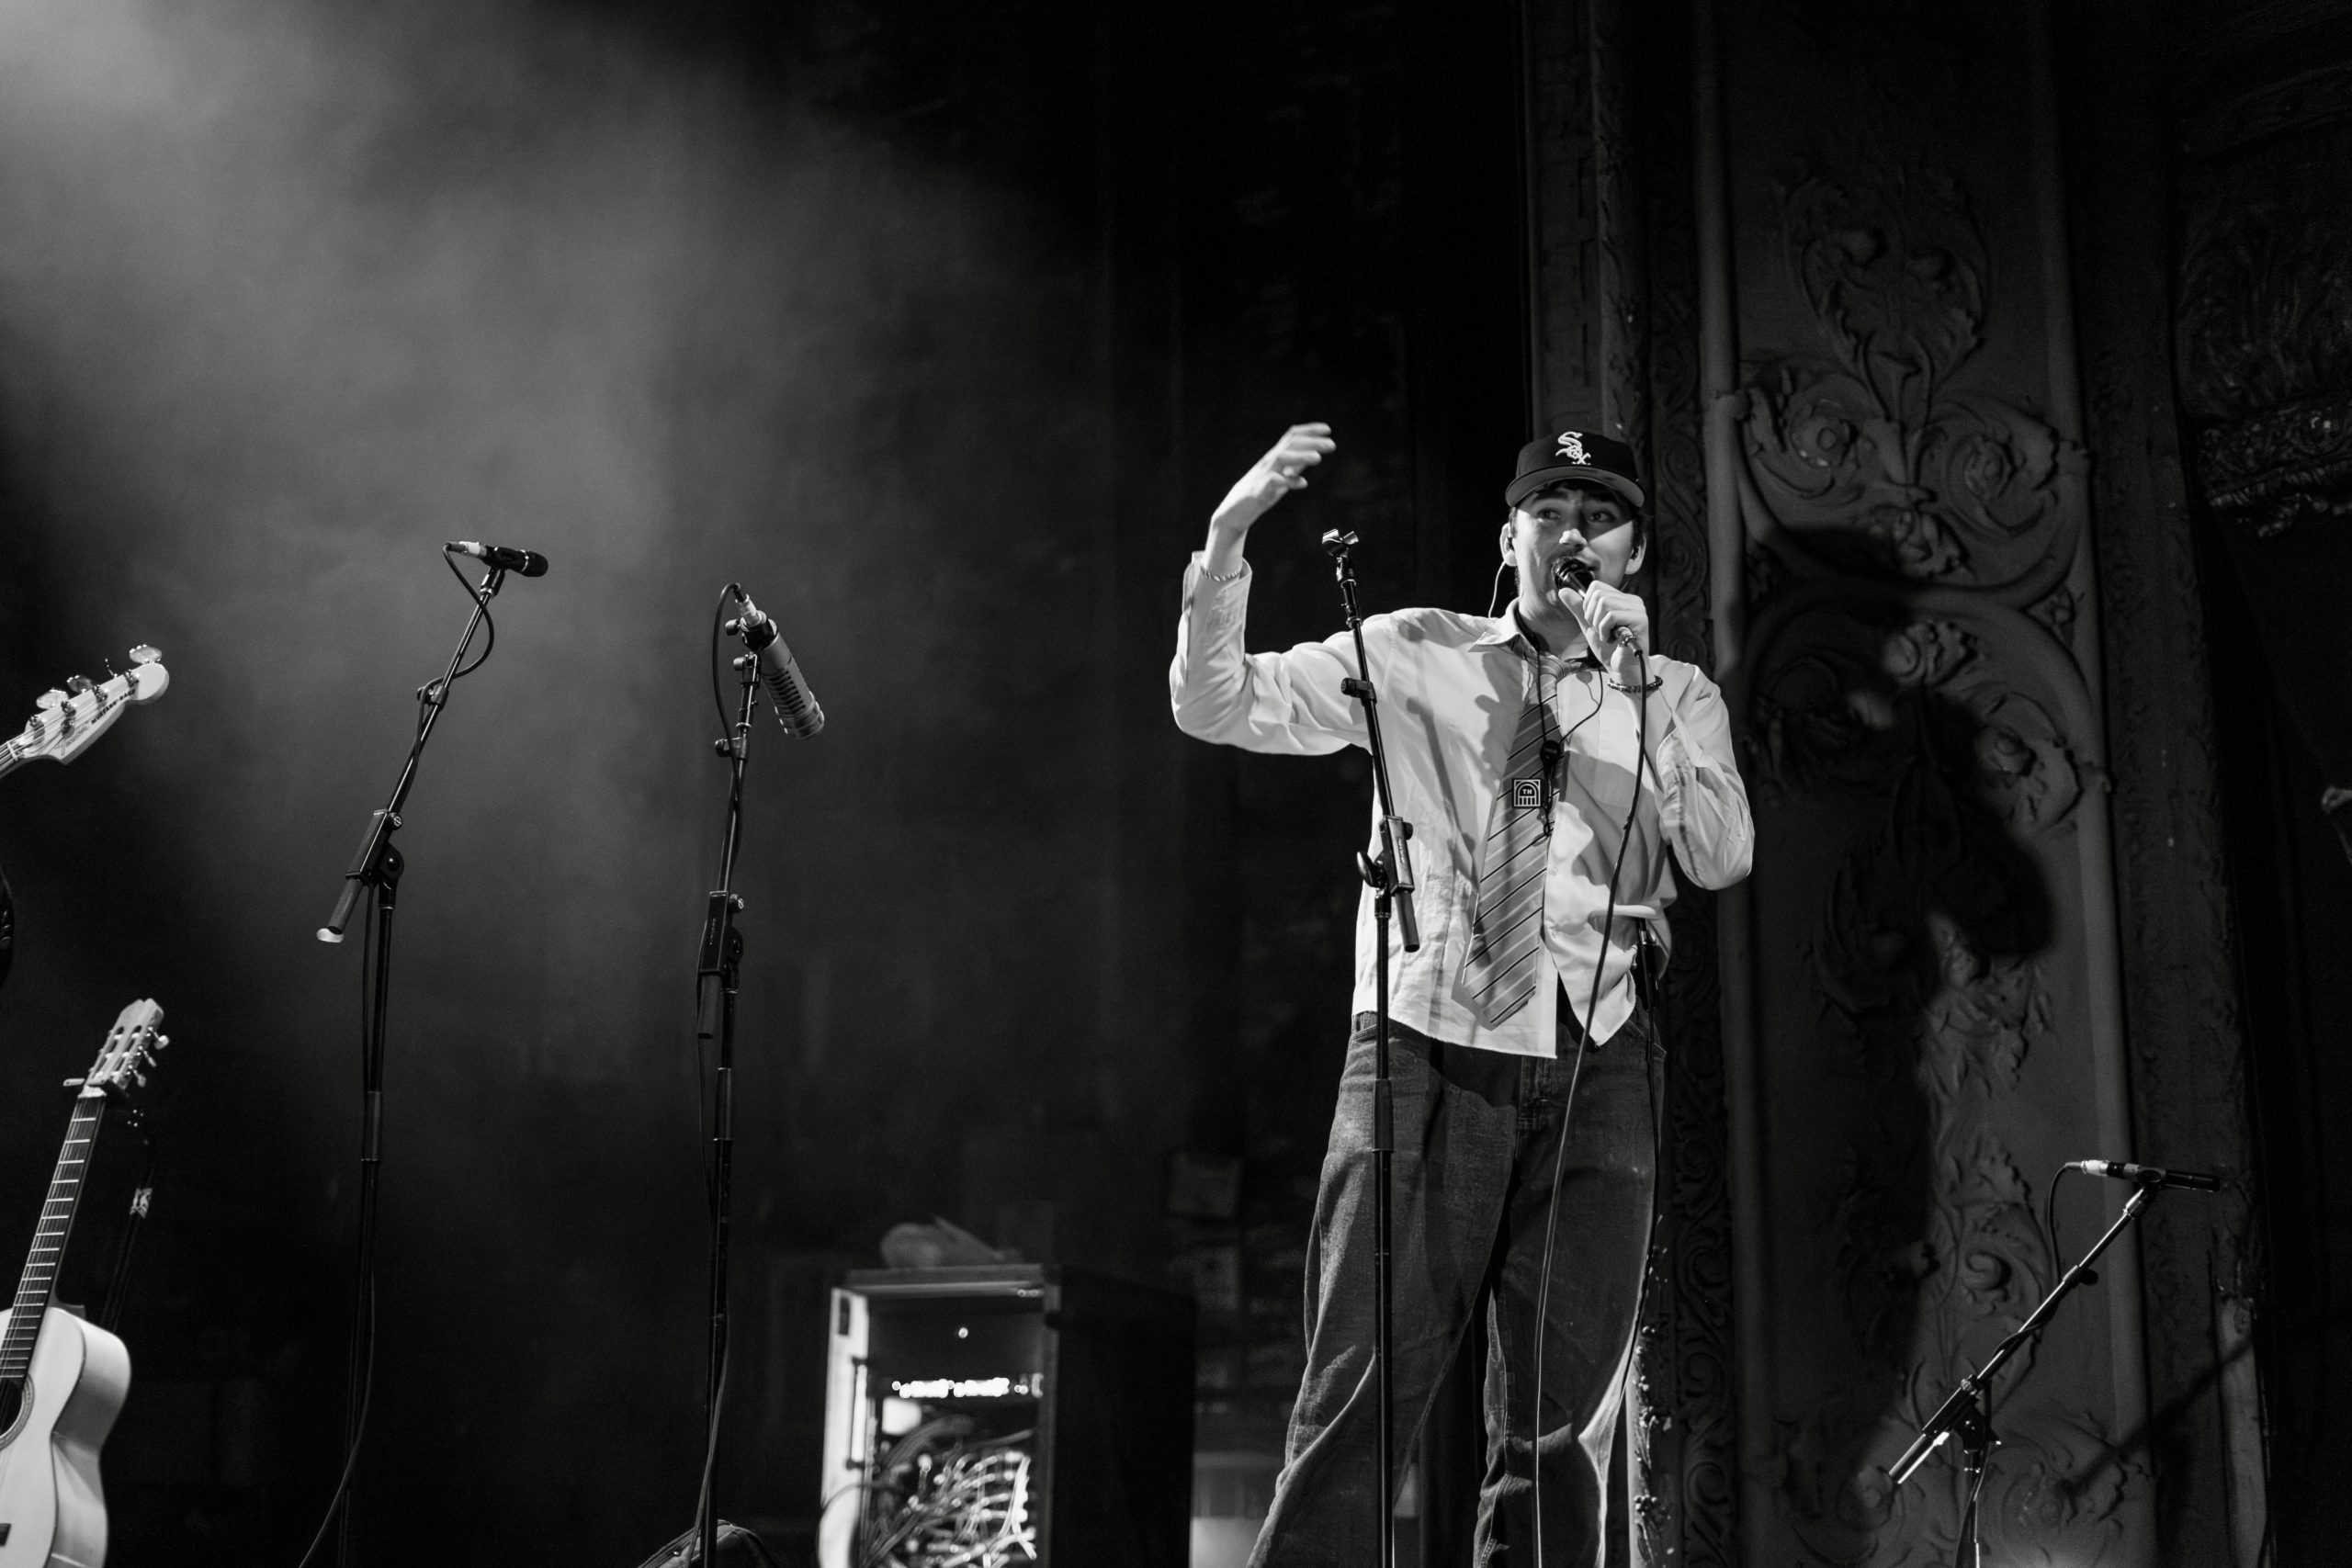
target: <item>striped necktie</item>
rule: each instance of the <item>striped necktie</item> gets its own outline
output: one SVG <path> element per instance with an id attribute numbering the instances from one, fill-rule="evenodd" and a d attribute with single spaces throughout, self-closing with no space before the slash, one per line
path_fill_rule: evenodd
<path id="1" fill-rule="evenodd" d="M 1549 742 L 1550 723 L 1540 671 L 1531 667 L 1529 689 L 1481 848 L 1476 897 L 1466 974 L 1476 1007 L 1487 1027 L 1497 1027 L 1521 1009 L 1535 993 L 1542 931 L 1543 892 L 1549 859 L 1550 770 L 1558 750 Z"/>

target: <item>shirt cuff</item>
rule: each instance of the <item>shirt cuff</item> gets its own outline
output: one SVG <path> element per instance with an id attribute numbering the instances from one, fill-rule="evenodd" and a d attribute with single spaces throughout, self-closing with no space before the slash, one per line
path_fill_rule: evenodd
<path id="1" fill-rule="evenodd" d="M 1679 726 L 1659 741 L 1655 758 L 1657 773 L 1659 822 L 1662 832 L 1679 846 L 1685 826 L 1685 802 L 1687 790 L 1691 787 L 1693 769 Z"/>
<path id="2" fill-rule="evenodd" d="M 1245 617 L 1248 591 L 1253 574 L 1245 557 L 1238 574 L 1229 581 L 1218 581 L 1206 570 L 1206 551 L 1197 549 L 1192 555 L 1183 587 L 1183 610 L 1188 617 L 1197 616 L 1206 633 L 1218 638 L 1240 624 Z"/>

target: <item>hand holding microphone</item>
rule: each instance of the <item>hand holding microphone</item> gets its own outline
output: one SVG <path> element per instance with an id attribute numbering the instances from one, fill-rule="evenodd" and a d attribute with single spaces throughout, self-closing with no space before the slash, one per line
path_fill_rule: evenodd
<path id="1" fill-rule="evenodd" d="M 1597 651 L 1607 648 L 1606 664 L 1611 679 L 1623 687 L 1638 690 L 1643 684 L 1643 666 L 1650 630 L 1647 607 L 1638 595 L 1597 581 L 1590 564 L 1576 557 L 1563 557 L 1552 568 L 1555 586 L 1583 627 L 1589 646 Z"/>

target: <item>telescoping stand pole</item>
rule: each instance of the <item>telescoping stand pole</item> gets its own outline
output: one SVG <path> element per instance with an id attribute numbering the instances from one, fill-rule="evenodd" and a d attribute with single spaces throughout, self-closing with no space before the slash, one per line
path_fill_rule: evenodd
<path id="1" fill-rule="evenodd" d="M 506 576 L 506 569 L 493 566 L 471 593 L 474 607 L 444 676 L 418 691 L 420 719 L 408 755 L 387 805 L 374 814 L 348 868 L 337 903 L 317 936 L 322 942 L 340 943 L 368 889 L 374 889 L 372 951 L 366 954 L 362 1112 L 356 1280 L 346 1393 L 346 1455 L 329 1513 L 301 1562 L 308 1563 L 329 1528 L 337 1531 L 336 1561 L 347 1566 L 353 1560 L 350 1500 L 353 1475 L 364 1433 L 370 1394 L 376 1320 L 375 1279 L 382 1114 L 382 1082 L 394 909 L 404 861 L 392 840 L 424 750 L 458 678 L 480 665 L 465 666 L 468 651 Z"/>
<path id="2" fill-rule="evenodd" d="M 718 884 L 708 895 L 697 973 L 697 1036 L 718 1041 L 709 1154 L 710 1258 L 706 1453 L 697 1496 L 695 1562 L 706 1565 L 717 1562 L 718 1518 L 714 1495 L 729 1341 L 729 1292 L 731 1219 L 732 1090 L 738 983 L 743 943 L 733 917 L 743 905 L 730 888 L 741 839 L 744 781 L 759 680 L 755 655 L 746 652 L 732 660 L 741 679 L 739 707 L 729 734 L 714 743 L 716 750 L 729 761 L 730 780 Z"/>
<path id="3" fill-rule="evenodd" d="M 1363 707 L 1378 807 L 1381 846 L 1377 858 L 1359 852 L 1359 872 L 1374 895 L 1376 934 L 1375 1043 L 1372 1146 L 1374 1157 L 1374 1286 L 1378 1461 L 1374 1527 L 1378 1568 L 1394 1568 L 1393 1513 L 1396 1489 L 1392 1370 L 1391 1187 L 1394 1139 L 1389 1045 L 1389 927 L 1393 910 L 1405 951 L 1418 951 L 1419 939 L 1411 896 L 1414 885 L 1409 852 L 1411 826 L 1396 815 L 1374 689 L 1370 677 L 1351 556 L 1358 536 L 1334 529 L 1322 535 L 1321 545 L 1334 560 L 1346 624 L 1353 637 L 1358 674 L 1342 682 L 1342 691 Z"/>

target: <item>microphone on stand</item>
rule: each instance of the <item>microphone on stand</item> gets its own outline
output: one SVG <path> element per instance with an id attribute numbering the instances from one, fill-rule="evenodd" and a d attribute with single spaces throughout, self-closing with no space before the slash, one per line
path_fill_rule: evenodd
<path id="1" fill-rule="evenodd" d="M 2144 1186 L 2165 1187 L 2209 1192 L 2221 1190 L 2222 1179 L 2216 1175 L 2095 1159 L 2068 1162 L 2067 1168 L 2091 1175 L 2133 1182 Z"/>
<path id="2" fill-rule="evenodd" d="M 523 577 L 538 577 L 547 573 L 548 563 L 546 558 L 532 551 L 471 541 L 459 540 L 445 544 L 445 553 L 463 554 L 481 560 L 491 567 L 514 572 Z"/>
<path id="3" fill-rule="evenodd" d="M 738 592 L 744 614 L 728 626 L 741 637 L 775 704 L 779 720 L 793 736 L 802 739 L 812 738 L 824 728 L 824 714 L 772 617 L 758 610 L 747 595 Z"/>

